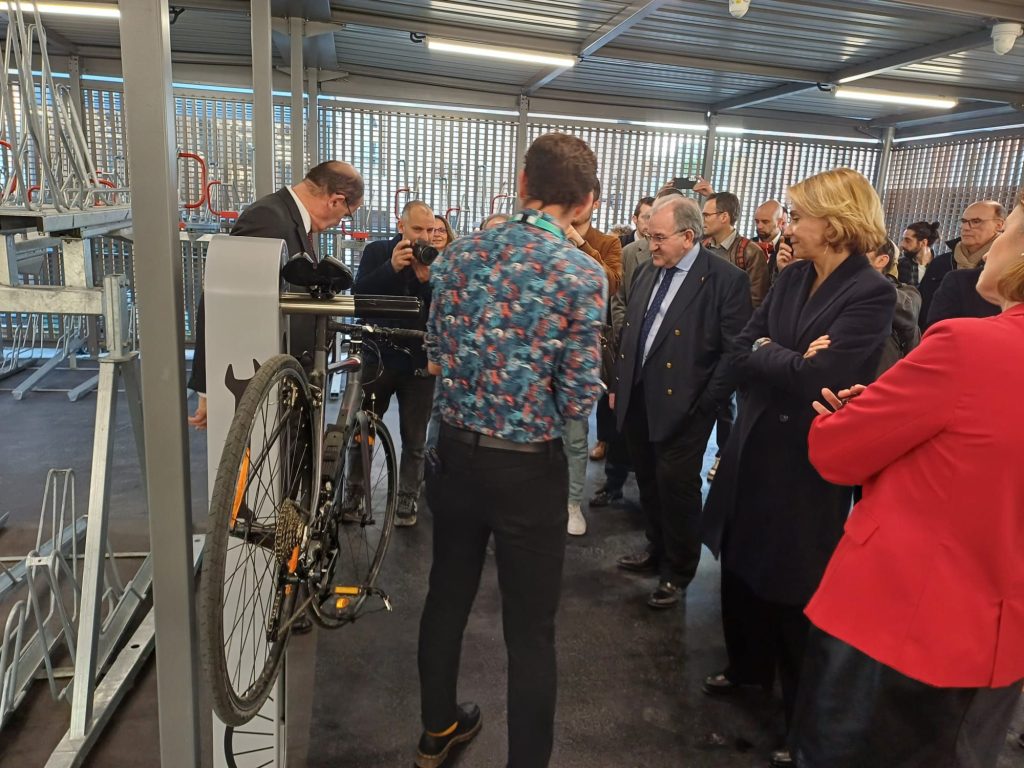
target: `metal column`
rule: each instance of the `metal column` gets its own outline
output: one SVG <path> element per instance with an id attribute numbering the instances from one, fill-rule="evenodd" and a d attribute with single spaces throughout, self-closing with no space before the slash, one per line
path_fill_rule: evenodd
<path id="1" fill-rule="evenodd" d="M 292 16 L 289 21 L 290 47 L 291 112 L 291 184 L 297 184 L 305 174 L 304 138 L 305 130 L 303 92 L 303 63 L 304 19 Z"/>
<path id="2" fill-rule="evenodd" d="M 525 154 L 528 147 L 527 141 L 528 137 L 528 126 L 529 96 L 521 94 L 518 101 L 519 105 L 519 113 L 516 136 L 515 177 L 513 183 L 516 195 L 521 195 L 523 190 L 518 189 L 520 180 L 525 164 Z M 513 205 L 518 209 L 518 201 Z"/>
<path id="3" fill-rule="evenodd" d="M 705 144 L 705 151 L 703 167 L 703 178 L 711 182 L 714 170 L 718 117 L 709 113 L 706 118 L 707 130 Z"/>
<path id="4" fill-rule="evenodd" d="M 275 139 L 274 135 L 271 12 L 270 0 L 251 0 L 251 21 L 253 88 L 253 146 L 254 190 L 256 199 L 272 193 L 275 189 L 274 166 L 274 153 Z"/>
<path id="5" fill-rule="evenodd" d="M 310 167 L 317 165 L 320 161 L 319 140 L 319 129 L 320 125 L 318 101 L 319 93 L 319 69 L 310 67 L 307 71 L 307 85 L 308 101 L 306 121 L 306 149 L 308 157 L 308 162 Z"/>
<path id="6" fill-rule="evenodd" d="M 190 485 L 186 418 L 182 278 L 182 264 L 178 228 L 177 175 L 168 6 L 165 0 L 135 0 L 120 5 L 120 24 L 128 154 L 131 178 L 146 180 L 132 188 L 132 209 L 136 248 L 135 265 L 140 316 L 143 401 L 152 405 L 144 413 L 148 508 L 153 556 L 153 590 L 156 633 L 161 765 L 200 765 L 197 671 L 197 635 L 195 618 Z"/>
<path id="7" fill-rule="evenodd" d="M 885 129 L 883 137 L 883 142 L 880 154 L 875 181 L 875 187 L 879 197 L 884 197 L 885 192 L 888 185 L 888 179 L 895 133 L 895 126 L 890 126 Z"/>

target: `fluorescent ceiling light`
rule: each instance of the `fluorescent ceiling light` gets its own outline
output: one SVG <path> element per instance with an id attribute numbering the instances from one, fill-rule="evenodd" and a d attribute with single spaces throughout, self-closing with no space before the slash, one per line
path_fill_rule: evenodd
<path id="1" fill-rule="evenodd" d="M 555 67 L 568 68 L 575 66 L 577 60 L 573 57 L 541 53 L 520 49 L 495 47 L 464 43 L 428 37 L 427 42 L 427 47 L 432 50 L 489 58 L 493 58 L 507 61 L 547 65 Z"/>
<path id="2" fill-rule="evenodd" d="M 5 11 L 11 10 L 11 6 L 20 7 L 22 12 L 31 13 L 35 8 L 42 14 L 97 17 L 102 18 L 119 18 L 120 12 L 117 5 L 93 3 L 63 2 L 40 2 L 36 3 L 28 2 L 0 2 L 0 10 Z"/>
<path id="3" fill-rule="evenodd" d="M 844 87 L 838 87 L 835 92 L 836 97 L 841 98 L 874 102 L 942 109 L 949 109 L 957 106 L 958 101 L 954 99 L 922 96 Z"/>

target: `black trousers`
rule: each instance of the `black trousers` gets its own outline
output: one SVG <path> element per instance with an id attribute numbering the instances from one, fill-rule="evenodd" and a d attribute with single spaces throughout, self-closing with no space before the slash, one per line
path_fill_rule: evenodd
<path id="1" fill-rule="evenodd" d="M 759 597 L 742 578 L 724 566 L 721 571 L 721 594 L 723 627 L 728 660 L 725 676 L 736 684 L 757 685 L 770 689 L 778 676 L 783 696 L 787 728 L 791 723 L 796 703 L 807 637 L 811 625 L 803 612 L 803 607 L 771 602 Z"/>
<path id="2" fill-rule="evenodd" d="M 568 487 L 567 463 L 560 439 L 552 442 L 546 452 L 530 454 L 476 447 L 453 440 L 442 426 L 438 447 L 441 469 L 427 477 L 427 498 L 434 518 L 432 567 L 419 635 L 419 667 L 423 726 L 430 732 L 442 732 L 457 720 L 457 688 L 463 634 L 479 583 L 488 540 L 493 532 L 508 665 L 508 768 L 545 768 L 552 751 L 556 694 L 555 618 L 559 601 L 566 539 Z"/>
<path id="3" fill-rule="evenodd" d="M 617 434 L 614 411 L 610 407 L 608 394 L 606 393 L 599 399 L 596 409 L 596 432 L 598 441 L 609 443 L 614 440 Z"/>
<path id="4" fill-rule="evenodd" d="M 863 766 L 884 766 L 888 768 L 995 768 L 1021 693 L 1021 681 L 1004 688 L 936 688 L 907 677 L 827 634 L 812 627 L 798 703 L 790 740 L 794 757 L 799 768 L 859 768 Z"/>
<path id="5" fill-rule="evenodd" d="M 647 536 L 649 549 L 658 561 L 661 579 L 685 588 L 692 579 L 699 563 L 701 551 L 700 525 L 702 509 L 702 483 L 701 472 L 704 454 L 714 422 L 714 416 L 699 415 L 669 439 L 654 443 L 649 439 L 648 416 L 643 389 L 641 385 L 634 388 L 624 423 L 624 430 L 639 489 L 641 504 L 647 519 Z"/>
<path id="6" fill-rule="evenodd" d="M 616 492 L 621 492 L 632 469 L 632 465 L 629 453 L 627 440 L 624 434 L 616 432 L 613 438 L 608 444 L 604 468 L 605 478 L 604 488 L 609 491 Z"/>
<path id="7" fill-rule="evenodd" d="M 381 417 L 388 409 L 393 395 L 398 399 L 401 454 L 399 476 L 399 494 L 419 498 L 422 479 L 427 428 L 432 410 L 435 377 L 418 375 L 413 373 L 385 368 L 381 369 L 375 361 L 363 366 L 364 388 L 364 407 Z M 349 482 L 358 483 L 362 478 L 351 477 Z M 353 462 L 352 467 L 361 467 L 360 462 Z"/>

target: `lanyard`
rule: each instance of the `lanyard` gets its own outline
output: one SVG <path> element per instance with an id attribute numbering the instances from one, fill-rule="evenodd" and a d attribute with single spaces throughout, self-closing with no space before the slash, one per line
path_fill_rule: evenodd
<path id="1" fill-rule="evenodd" d="M 539 215 L 522 212 L 512 217 L 511 221 L 530 224 L 542 229 L 552 234 L 561 239 L 566 239 L 565 234 L 559 226 Z"/>

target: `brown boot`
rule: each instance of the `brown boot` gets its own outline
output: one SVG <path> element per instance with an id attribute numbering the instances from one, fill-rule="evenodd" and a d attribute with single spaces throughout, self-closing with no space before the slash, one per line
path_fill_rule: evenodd
<path id="1" fill-rule="evenodd" d="M 607 449 L 607 443 L 604 441 L 598 441 L 589 455 L 591 461 L 601 461 L 606 457 Z"/>

